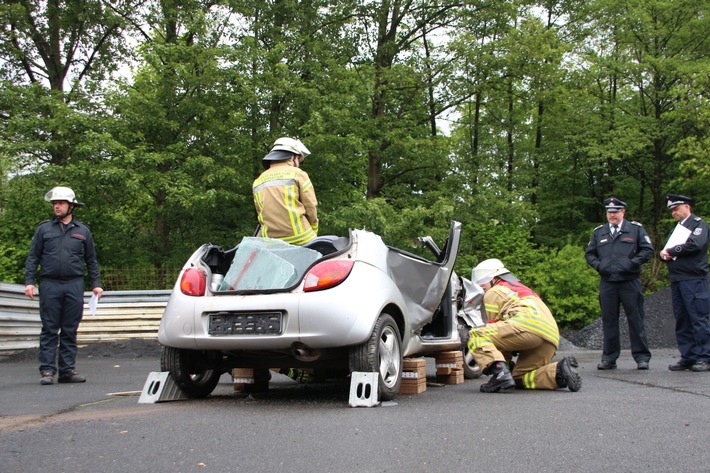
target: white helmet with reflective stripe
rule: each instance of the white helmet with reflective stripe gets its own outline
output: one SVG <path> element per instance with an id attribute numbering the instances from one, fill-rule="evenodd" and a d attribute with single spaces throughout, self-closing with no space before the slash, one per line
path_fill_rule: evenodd
<path id="1" fill-rule="evenodd" d="M 489 283 L 493 278 L 510 272 L 504 266 L 502 262 L 498 259 L 493 258 L 482 261 L 472 270 L 472 280 L 480 285 L 482 284 Z"/>
<path id="2" fill-rule="evenodd" d="M 49 202 L 60 201 L 66 201 L 79 207 L 85 205 L 77 200 L 74 192 L 71 188 L 59 186 L 53 188 L 45 194 L 44 200 Z"/>
<path id="3" fill-rule="evenodd" d="M 300 140 L 288 137 L 283 137 L 276 140 L 273 145 L 271 151 L 285 151 L 304 156 L 305 157 L 311 154 L 307 147 L 303 144 Z"/>

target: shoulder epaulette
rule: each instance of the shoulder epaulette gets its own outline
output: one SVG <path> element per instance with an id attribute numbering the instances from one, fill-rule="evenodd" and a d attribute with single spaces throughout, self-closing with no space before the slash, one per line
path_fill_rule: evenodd
<path id="1" fill-rule="evenodd" d="M 630 222 L 634 225 L 636 225 L 640 227 L 644 226 L 640 223 L 635 221 Z"/>
<path id="2" fill-rule="evenodd" d="M 594 229 L 594 231 L 598 230 L 598 229 L 603 227 L 605 225 L 603 224 L 602 224 L 598 226 Z"/>
<path id="3" fill-rule="evenodd" d="M 83 226 L 90 229 L 90 228 L 86 223 L 75 218 L 74 220 L 73 218 L 73 223 L 74 223 L 78 226 Z"/>
<path id="4" fill-rule="evenodd" d="M 693 219 L 696 221 L 701 221 L 702 219 L 702 218 L 697 216 Z"/>
<path id="5" fill-rule="evenodd" d="M 39 222 L 37 226 L 39 226 L 43 224 L 52 221 L 50 220 L 45 220 L 40 222 Z"/>

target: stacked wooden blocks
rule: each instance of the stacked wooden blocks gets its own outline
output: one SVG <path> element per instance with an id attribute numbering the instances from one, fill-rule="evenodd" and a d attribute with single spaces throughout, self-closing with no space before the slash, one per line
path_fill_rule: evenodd
<path id="1" fill-rule="evenodd" d="M 268 370 L 256 370 L 249 368 L 232 368 L 232 375 L 235 392 L 262 392 L 268 390 L 269 375 Z"/>
<path id="2" fill-rule="evenodd" d="M 423 358 L 405 358 L 403 361 L 403 370 L 401 383 L 398 393 L 401 394 L 418 394 L 426 391 L 426 360 Z"/>
<path id="3" fill-rule="evenodd" d="M 451 351 L 449 352 L 443 352 L 436 355 L 436 378 L 437 382 L 445 384 L 461 384 L 464 382 L 463 365 L 463 355 L 461 351 Z"/>

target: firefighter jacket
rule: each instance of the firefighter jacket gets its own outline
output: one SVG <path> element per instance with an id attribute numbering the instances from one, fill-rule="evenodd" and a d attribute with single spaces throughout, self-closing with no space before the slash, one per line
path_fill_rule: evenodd
<path id="1" fill-rule="evenodd" d="M 529 332 L 533 332 L 557 347 L 559 344 L 560 336 L 557 324 L 548 308 L 540 298 L 531 290 L 522 284 L 501 281 L 485 292 L 483 300 L 489 323 L 506 322 L 517 326 Z"/>
<path id="2" fill-rule="evenodd" d="M 612 236 L 609 224 L 599 225 L 594 231 L 585 253 L 586 262 L 599 273 L 603 281 L 614 282 L 639 279 L 642 265 L 653 257 L 653 247 L 650 239 L 640 223 L 623 220 L 616 236 Z"/>
<path id="3" fill-rule="evenodd" d="M 92 289 L 101 286 L 99 269 L 92 235 L 89 227 L 74 218 L 64 227 L 56 216 L 51 220 L 40 223 L 33 237 L 25 269 L 25 285 L 31 285 L 35 284 L 38 265 L 40 279 L 70 280 L 84 277 L 84 263 L 88 270 L 89 279 Z"/>
<path id="4" fill-rule="evenodd" d="M 667 262 L 670 282 L 674 282 L 692 279 L 704 278 L 708 276 L 708 224 L 696 215 L 692 214 L 679 224 L 692 231 L 685 243 L 667 248 L 668 254 L 673 258 Z"/>
<path id="5" fill-rule="evenodd" d="M 289 160 L 274 163 L 253 182 L 253 191 L 254 201 L 261 229 L 260 236 L 280 239 L 290 244 L 297 245 L 303 245 L 316 237 L 318 229 L 317 202 L 314 189 L 307 173 L 296 167 Z"/>

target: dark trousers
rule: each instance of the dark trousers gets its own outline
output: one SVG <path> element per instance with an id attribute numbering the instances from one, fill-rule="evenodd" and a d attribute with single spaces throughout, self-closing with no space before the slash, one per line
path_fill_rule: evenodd
<path id="1" fill-rule="evenodd" d="M 675 328 L 677 341 L 682 361 L 689 362 L 710 361 L 710 325 L 708 319 L 710 312 L 708 280 L 704 278 L 675 282 L 671 283 L 673 309 L 676 322 Z"/>
<path id="2" fill-rule="evenodd" d="M 646 335 L 644 323 L 644 301 L 642 287 L 640 279 L 614 282 L 600 281 L 599 296 L 604 337 L 602 358 L 602 362 L 614 363 L 620 354 L 620 342 L 619 327 L 620 305 L 624 308 L 628 322 L 632 357 L 636 362 L 649 361 L 651 357 Z"/>
<path id="3" fill-rule="evenodd" d="M 39 296 L 40 302 L 40 314 L 42 325 L 40 336 L 39 359 L 39 368 L 41 372 L 48 371 L 56 374 L 57 368 L 60 375 L 74 369 L 77 350 L 77 330 L 83 314 L 83 302 L 84 282 L 82 277 L 68 281 L 47 279 L 43 279 L 40 284 Z M 57 363 L 57 350 L 59 351 Z"/>

